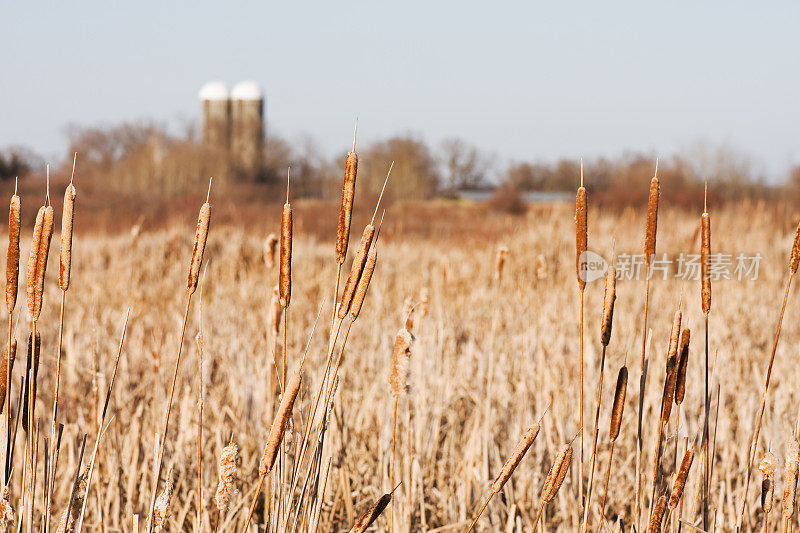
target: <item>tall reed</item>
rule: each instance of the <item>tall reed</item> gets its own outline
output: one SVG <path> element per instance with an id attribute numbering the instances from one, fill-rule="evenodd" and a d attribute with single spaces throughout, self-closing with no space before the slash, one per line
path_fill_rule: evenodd
<path id="1" fill-rule="evenodd" d="M 576 192 L 575 213 L 576 237 L 576 272 L 579 294 L 579 391 L 578 398 L 579 404 L 578 413 L 580 429 L 584 427 L 584 294 L 586 284 L 587 266 L 588 235 L 587 194 L 583 182 L 583 162 L 581 158 L 580 185 Z M 580 445 L 578 468 L 578 475 L 579 481 L 578 485 L 579 503 L 583 500 L 582 494 L 583 490 L 584 437 L 583 432 L 580 433 Z"/>
<path id="2" fill-rule="evenodd" d="M 626 395 L 628 376 L 628 370 L 626 365 L 624 364 L 619 371 L 615 389 L 615 393 L 612 408 L 609 431 L 610 451 L 604 486 L 604 491 L 601 506 L 600 520 L 604 520 L 604 513 L 613 458 L 615 443 L 619 435 L 620 431 Z"/>
<path id="3" fill-rule="evenodd" d="M 703 440 L 705 444 L 705 452 L 703 458 L 704 475 L 703 484 L 703 528 L 708 530 L 708 505 L 710 485 L 710 465 L 709 424 L 710 403 L 709 388 L 709 333 L 708 329 L 711 306 L 711 286 L 710 269 L 711 237 L 710 216 L 707 210 L 707 185 L 706 187 L 706 200 L 704 200 L 704 211 L 701 217 L 701 303 L 704 319 L 704 402 L 704 419 Z"/>

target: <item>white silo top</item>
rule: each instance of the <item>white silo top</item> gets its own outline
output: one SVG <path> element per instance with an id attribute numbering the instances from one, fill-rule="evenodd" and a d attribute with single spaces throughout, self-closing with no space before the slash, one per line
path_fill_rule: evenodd
<path id="1" fill-rule="evenodd" d="M 253 81 L 244 81 L 235 85 L 230 94 L 232 100 L 260 100 L 264 97 L 261 89 L 257 83 Z"/>
<path id="2" fill-rule="evenodd" d="M 214 101 L 227 100 L 229 96 L 228 86 L 223 81 L 211 81 L 202 86 L 198 95 L 200 100 L 205 101 Z"/>

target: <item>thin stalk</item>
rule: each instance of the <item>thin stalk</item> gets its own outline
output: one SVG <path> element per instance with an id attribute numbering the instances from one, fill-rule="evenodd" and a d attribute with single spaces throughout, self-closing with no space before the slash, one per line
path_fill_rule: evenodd
<path id="1" fill-rule="evenodd" d="M 397 421 L 398 399 L 395 395 L 393 403 L 393 425 L 391 447 L 392 445 L 391 483 L 394 484 L 396 480 L 396 439 Z M 395 506 L 393 501 L 390 511 L 390 532 L 394 533 Z"/>
<path id="2" fill-rule="evenodd" d="M 580 367 L 579 372 L 580 385 L 579 392 L 579 417 L 580 429 L 584 428 L 584 415 L 583 411 L 584 407 L 584 290 L 580 289 L 579 336 Z M 584 452 L 584 436 L 582 430 L 580 436 L 579 470 L 578 474 L 579 480 L 578 486 L 579 496 L 579 503 L 583 501 L 583 474 Z"/>
<path id="3" fill-rule="evenodd" d="M 11 465 L 13 461 L 11 454 L 12 447 L 11 444 L 11 379 L 12 370 L 10 362 L 7 366 L 7 370 L 5 378 L 6 382 L 6 403 L 5 407 L 6 411 L 5 423 L 6 439 L 6 450 L 4 476 L 4 486 L 9 486 Z M 8 341 L 9 357 L 10 353 L 13 334 L 13 313 L 9 313 L 8 322 Z"/>
<path id="4" fill-rule="evenodd" d="M 596 461 L 596 453 L 599 428 L 599 417 L 603 386 L 604 368 L 607 346 L 603 344 L 601 359 L 599 383 L 597 397 L 595 418 L 593 431 L 592 452 L 590 458 L 590 474 L 584 511 L 581 530 L 582 533 L 586 531 L 588 524 L 588 515 L 592 497 L 594 476 Z"/>
<path id="5" fill-rule="evenodd" d="M 56 360 L 56 374 L 51 433 L 51 449 L 48 451 L 52 470 L 52 459 L 54 452 L 53 448 L 55 443 L 60 385 L 61 362 L 63 335 L 63 329 L 66 291 L 62 290 L 61 295 Z M 46 489 L 45 524 L 45 532 L 49 531 L 51 512 L 51 502 L 52 496 L 54 471 L 49 471 L 48 485 Z"/>
<path id="6" fill-rule="evenodd" d="M 704 315 L 704 329 L 705 333 L 704 352 L 704 400 L 705 404 L 704 411 L 704 420 L 703 439 L 706 445 L 703 459 L 704 463 L 703 496 L 703 529 L 708 531 L 708 512 L 709 482 L 710 451 L 709 440 L 709 420 L 710 398 L 708 394 L 709 372 L 709 368 L 708 363 L 709 359 L 708 318 L 708 311 Z"/>
<path id="7" fill-rule="evenodd" d="M 647 337 L 647 327 L 650 285 L 649 275 L 645 281 L 645 295 L 642 340 L 641 359 L 642 377 L 640 380 L 640 395 L 637 431 L 636 461 L 635 490 L 635 510 L 637 531 L 642 531 L 641 526 L 641 481 L 642 439 L 642 421 L 644 403 L 645 387 L 646 382 L 644 378 L 645 370 L 645 357 Z"/>
<path id="8" fill-rule="evenodd" d="M 610 453 L 604 485 L 604 492 L 601 505 L 601 520 L 605 520 L 604 511 L 606 503 L 608 488 L 610 477 L 611 465 L 612 467 L 614 448 L 616 439 L 611 441 L 610 449 Z"/>

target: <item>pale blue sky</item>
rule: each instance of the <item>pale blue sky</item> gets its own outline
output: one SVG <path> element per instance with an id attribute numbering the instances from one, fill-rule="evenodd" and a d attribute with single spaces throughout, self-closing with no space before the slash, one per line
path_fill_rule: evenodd
<path id="1" fill-rule="evenodd" d="M 0 4 L 0 147 L 23 143 L 44 154 L 64 157 L 66 123 L 88 125 L 138 119 L 160 119 L 174 127 L 198 117 L 197 89 L 207 80 L 222 79 L 231 85 L 246 78 L 258 81 L 267 93 L 268 129 L 293 141 L 309 133 L 327 156 L 349 148 L 354 117 L 358 113 L 360 143 L 410 131 L 433 143 L 456 135 L 497 155 L 501 161 L 619 154 L 626 150 L 641 150 L 667 156 L 701 139 L 713 144 L 729 143 L 750 153 L 772 180 L 781 178 L 790 164 L 800 164 L 800 2 L 706 2 L 561 2 L 272 2 L 142 1 L 132 2 L 52 2 L 47 5 L 5 1 Z"/>

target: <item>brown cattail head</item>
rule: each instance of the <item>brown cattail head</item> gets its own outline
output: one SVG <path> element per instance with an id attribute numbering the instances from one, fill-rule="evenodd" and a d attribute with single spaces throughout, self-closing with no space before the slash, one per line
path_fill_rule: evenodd
<path id="1" fill-rule="evenodd" d="M 20 242 L 21 206 L 20 197 L 15 194 L 11 197 L 9 216 L 9 240 L 7 256 L 6 283 L 6 302 L 9 315 L 13 313 L 17 299 L 19 266 Z"/>
<path id="2" fill-rule="evenodd" d="M 682 460 L 672 488 L 668 504 L 669 511 L 672 512 L 677 506 L 683 494 L 688 475 L 694 458 L 694 446 L 692 445 L 685 453 Z"/>
<path id="3" fill-rule="evenodd" d="M 4 351 L 2 363 L 0 363 L 0 413 L 2 413 L 5 405 L 5 398 L 7 390 L 16 355 L 17 347 L 17 342 L 15 338 L 11 343 L 9 351 L 9 345 L 7 344 Z"/>
<path id="4" fill-rule="evenodd" d="M 14 520 L 15 510 L 13 506 L 10 502 L 9 487 L 5 486 L 2 491 L 2 495 L 0 498 L 0 529 L 6 530 L 13 524 Z"/>
<path id="5" fill-rule="evenodd" d="M 612 262 L 608 269 L 606 275 L 602 317 L 601 336 L 601 342 L 604 346 L 608 346 L 611 336 L 613 319 L 614 305 L 616 296 L 615 293 L 615 283 L 616 269 Z"/>
<path id="6" fill-rule="evenodd" d="M 682 312 L 679 308 L 674 315 L 670 336 L 667 359 L 677 356 L 681 331 Z"/>
<path id="7" fill-rule="evenodd" d="M 235 485 L 239 477 L 239 467 L 241 463 L 241 459 L 239 453 L 239 447 L 234 443 L 229 443 L 221 452 L 218 464 L 218 484 L 215 496 L 215 501 L 217 509 L 221 512 L 227 510 L 230 503 L 230 498 L 238 492 Z"/>
<path id="8" fill-rule="evenodd" d="M 677 374 L 677 362 L 675 356 L 671 356 L 667 361 L 666 366 L 666 371 L 664 388 L 662 398 L 661 421 L 662 424 L 667 424 L 670 416 L 674 397 Z"/>
<path id="9" fill-rule="evenodd" d="M 158 532 L 166 529 L 170 513 L 170 501 L 174 490 L 173 471 L 173 467 L 170 467 L 166 477 L 164 489 L 157 499 L 154 507 L 153 516 L 154 530 Z"/>
<path id="10" fill-rule="evenodd" d="M 368 224 L 364 229 L 361 240 L 348 277 L 345 283 L 337 315 L 339 319 L 343 319 L 348 314 L 360 278 L 367 260 L 368 253 L 371 246 L 375 231 L 373 224 Z"/>
<path id="11" fill-rule="evenodd" d="M 662 529 L 662 522 L 665 511 L 667 500 L 665 495 L 660 496 L 655 505 L 651 516 L 647 531 L 647 533 L 660 533 Z"/>
<path id="12" fill-rule="evenodd" d="M 267 441 L 259 466 L 259 476 L 266 476 L 271 470 L 274 464 L 287 425 L 292 413 L 292 409 L 299 391 L 301 383 L 301 375 L 299 371 L 294 373 L 287 383 L 282 397 L 281 402 L 270 429 Z"/>
<path id="13" fill-rule="evenodd" d="M 789 268 L 790 275 L 794 275 L 798 268 L 798 264 L 800 264 L 800 223 L 798 223 L 790 255 Z"/>
<path id="14" fill-rule="evenodd" d="M 772 508 L 774 496 L 774 476 L 778 463 L 777 457 L 772 452 L 766 452 L 759 467 L 763 475 L 761 502 L 762 507 L 765 513 L 769 513 Z"/>
<path id="15" fill-rule="evenodd" d="M 413 339 L 412 335 L 406 328 L 401 328 L 396 335 L 392 356 L 392 367 L 389 381 L 392 394 L 396 399 L 408 392 L 408 384 L 407 382 L 409 369 L 410 349 Z"/>
<path id="16" fill-rule="evenodd" d="M 367 256 L 367 260 L 364 267 L 362 274 L 358 282 L 354 296 L 350 307 L 349 314 L 350 320 L 355 321 L 359 314 L 365 298 L 375 267 L 377 259 L 377 246 L 371 246 Z"/>
<path id="17" fill-rule="evenodd" d="M 586 189 L 582 186 L 577 189 L 576 200 L 575 222 L 576 226 L 576 271 L 579 289 L 582 293 L 586 284 L 586 276 L 587 268 L 586 255 L 588 243 L 587 218 L 587 204 Z"/>
<path id="18" fill-rule="evenodd" d="M 504 267 L 508 253 L 508 248 L 503 245 L 498 247 L 496 254 L 495 271 L 495 279 L 501 282 L 503 273 Z"/>
<path id="19" fill-rule="evenodd" d="M 291 270 L 292 248 L 293 222 L 292 207 L 288 202 L 283 206 L 281 224 L 280 249 L 279 280 L 280 298 L 281 306 L 286 309 L 289 306 L 291 297 Z"/>
<path id="20" fill-rule="evenodd" d="M 344 263 L 346 257 L 348 245 L 355 188 L 358 160 L 356 152 L 348 152 L 346 159 L 342 193 L 339 217 L 338 221 L 335 254 L 336 261 L 340 265 Z"/>
<path id="21" fill-rule="evenodd" d="M 546 478 L 542 494 L 542 499 L 543 503 L 549 503 L 555 496 L 563 483 L 571 462 L 573 451 L 571 444 L 566 444 L 556 457 L 552 466 Z"/>
<path id="22" fill-rule="evenodd" d="M 373 504 L 356 522 L 351 529 L 349 533 L 364 533 L 375 521 L 382 513 L 391 501 L 392 495 L 391 493 L 386 493 Z"/>
<path id="23" fill-rule="evenodd" d="M 194 293 L 198 283 L 199 275 L 209 230 L 211 209 L 209 202 L 205 202 L 201 207 L 198 219 L 195 238 L 187 283 L 187 288 L 190 295 Z"/>
<path id="24" fill-rule="evenodd" d="M 702 304 L 702 309 L 704 314 L 709 314 L 711 306 L 711 282 L 709 269 L 710 265 L 711 242 L 710 217 L 708 213 L 703 213 L 701 217 L 701 270 L 702 284 L 701 288 Z"/>
<path id="25" fill-rule="evenodd" d="M 793 514 L 796 488 L 798 477 L 798 466 L 800 462 L 800 445 L 793 435 L 791 434 L 787 447 L 784 475 L 784 480 L 783 515 L 784 521 L 790 520 Z"/>
<path id="26" fill-rule="evenodd" d="M 686 381 L 690 342 L 690 332 L 689 328 L 685 328 L 682 332 L 681 335 L 679 351 L 679 358 L 676 376 L 675 391 L 675 404 L 680 405 L 683 401 L 685 396 L 686 386 Z"/>
<path id="27" fill-rule="evenodd" d="M 526 430 L 513 452 L 504 464 L 500 472 L 492 484 L 491 489 L 492 493 L 498 493 L 503 487 L 515 470 L 536 438 L 541 426 L 537 423 Z"/>
<path id="28" fill-rule="evenodd" d="M 651 181 L 649 193 L 644 252 L 648 267 L 650 266 L 656 247 L 657 224 L 658 214 L 658 206 L 660 190 L 658 177 L 654 177 Z"/>
<path id="29" fill-rule="evenodd" d="M 275 256 L 279 239 L 274 233 L 270 233 L 267 237 L 264 244 L 264 260 L 267 268 L 272 269 L 275 264 Z"/>
<path id="30" fill-rule="evenodd" d="M 38 320 L 41 310 L 45 276 L 48 256 L 53 227 L 53 206 L 42 206 L 37 213 L 29 260 L 27 278 L 27 304 L 31 318 L 34 322 Z"/>
<path id="31" fill-rule="evenodd" d="M 609 438 L 611 442 L 615 441 L 619 435 L 624 408 L 628 376 L 628 370 L 626 366 L 622 366 L 619 371 L 616 385 L 614 398 L 611 415 Z"/>
<path id="32" fill-rule="evenodd" d="M 64 197 L 62 216 L 59 280 L 59 285 L 62 291 L 68 290 L 70 281 L 72 244 L 74 213 L 74 206 L 76 195 L 76 190 L 73 184 L 69 183 L 66 189 Z"/>

